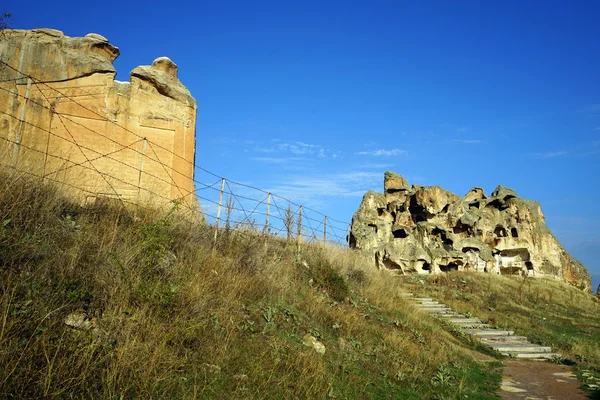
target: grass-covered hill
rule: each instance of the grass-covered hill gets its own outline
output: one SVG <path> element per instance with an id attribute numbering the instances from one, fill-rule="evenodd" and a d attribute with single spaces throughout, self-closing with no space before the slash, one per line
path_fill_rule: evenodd
<path id="1" fill-rule="evenodd" d="M 600 365 L 597 343 L 600 330 L 596 298 L 558 283 L 469 275 L 434 277 L 424 280 L 399 278 L 372 267 L 350 250 L 289 242 L 250 231 L 221 231 L 215 244 L 213 228 L 192 222 L 177 211 L 135 210 L 105 206 L 81 206 L 60 195 L 58 188 L 5 171 L 0 177 L 0 398 L 215 398 L 312 398 L 492 399 L 500 383 L 499 364 L 476 343 L 417 310 L 402 295 L 408 288 L 447 300 L 462 311 L 474 310 L 479 316 L 520 329 L 543 343 L 555 345 L 568 357 L 592 370 Z"/>

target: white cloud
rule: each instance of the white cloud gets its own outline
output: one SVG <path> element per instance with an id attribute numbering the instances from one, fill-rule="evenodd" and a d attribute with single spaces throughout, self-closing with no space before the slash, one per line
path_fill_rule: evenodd
<path id="1" fill-rule="evenodd" d="M 263 153 L 290 153 L 299 156 L 306 156 L 313 155 L 323 159 L 329 156 L 335 158 L 342 154 L 338 151 L 335 152 L 320 145 L 305 143 L 300 141 L 292 142 L 282 142 L 278 139 L 272 139 L 271 145 L 263 146 L 258 146 L 253 149 L 253 151 Z"/>
<path id="2" fill-rule="evenodd" d="M 371 169 L 386 170 L 390 169 L 394 166 L 393 164 L 375 163 L 364 163 L 366 164 L 361 164 L 360 167 L 363 168 Z"/>
<path id="3" fill-rule="evenodd" d="M 569 155 L 569 152 L 565 151 L 557 151 L 555 152 L 535 153 L 534 155 L 538 158 L 549 158 L 564 157 Z"/>
<path id="4" fill-rule="evenodd" d="M 252 157 L 248 160 L 255 161 L 271 164 L 285 164 L 291 162 L 292 160 L 291 158 L 287 158 L 267 157 Z"/>
<path id="5" fill-rule="evenodd" d="M 375 149 L 377 150 L 363 151 L 355 153 L 357 155 L 363 155 L 379 157 L 382 156 L 393 156 L 408 155 L 407 151 L 399 149 Z"/>
<path id="6" fill-rule="evenodd" d="M 323 197 L 362 197 L 369 189 L 376 188 L 382 185 L 383 178 L 381 173 L 368 172 L 364 171 L 358 171 L 356 172 L 333 174 L 315 178 L 302 176 L 293 176 L 282 180 L 283 184 L 272 187 L 267 190 L 280 196 L 288 198 L 297 203 L 317 207 L 324 204 Z"/>
<path id="7" fill-rule="evenodd" d="M 455 139 L 451 142 L 466 144 L 480 144 L 485 143 L 484 141 L 480 140 L 472 139 L 474 140 L 468 139 Z"/>

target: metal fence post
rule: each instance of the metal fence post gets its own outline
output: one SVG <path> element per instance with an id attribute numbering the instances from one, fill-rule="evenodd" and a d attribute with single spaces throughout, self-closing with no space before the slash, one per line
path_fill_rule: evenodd
<path id="1" fill-rule="evenodd" d="M 141 158 L 140 169 L 138 179 L 138 191 L 136 201 L 136 205 L 139 206 L 140 199 L 141 193 L 141 184 L 142 176 L 144 168 L 145 157 L 147 145 L 147 140 L 145 137 L 143 140 L 143 144 Z"/>
<path id="2" fill-rule="evenodd" d="M 29 77 L 27 80 L 27 84 L 25 96 L 21 112 L 19 125 L 17 129 L 15 140 L 15 144 L 13 150 L 12 167 L 15 167 L 20 149 L 20 147 L 22 136 L 22 132 L 25 115 L 25 111 L 28 103 L 32 81 Z"/>
<path id="3" fill-rule="evenodd" d="M 327 241 L 327 218 L 328 217 L 324 216 L 323 224 L 324 228 L 323 237 L 323 242 L 326 243 Z"/>
<path id="4" fill-rule="evenodd" d="M 225 178 L 222 178 L 220 193 L 218 207 L 216 220 L 215 224 L 214 243 L 216 244 L 217 237 L 220 218 L 222 203 L 224 190 L 225 182 Z"/>
<path id="5" fill-rule="evenodd" d="M 266 213 L 265 230 L 265 234 L 268 235 L 269 233 L 269 219 L 270 207 L 271 197 L 271 193 L 268 193 L 267 200 Z"/>
<path id="6" fill-rule="evenodd" d="M 297 242 L 298 250 L 299 252 L 302 232 L 302 224 L 303 210 L 303 206 L 301 205 L 300 204 L 299 208 L 297 224 Z"/>

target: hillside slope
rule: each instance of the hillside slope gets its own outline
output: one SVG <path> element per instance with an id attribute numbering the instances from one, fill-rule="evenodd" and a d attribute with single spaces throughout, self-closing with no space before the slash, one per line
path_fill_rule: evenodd
<path id="1" fill-rule="evenodd" d="M 413 398 L 492 398 L 500 380 L 493 365 L 472 360 L 489 358 L 471 350 L 474 344 L 445 332 L 437 321 L 425 317 L 401 296 L 401 287 L 389 284 L 389 272 L 366 269 L 352 251 L 282 241 L 251 231 L 221 231 L 215 247 L 212 228 L 187 221 L 174 209 L 167 213 L 150 210 L 133 211 L 102 205 L 82 207 L 61 196 L 57 188 L 4 172 L 0 180 L 0 398 Z"/>

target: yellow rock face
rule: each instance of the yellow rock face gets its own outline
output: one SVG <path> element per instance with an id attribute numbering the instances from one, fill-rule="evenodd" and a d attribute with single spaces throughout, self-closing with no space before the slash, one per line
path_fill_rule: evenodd
<path id="1" fill-rule="evenodd" d="M 500 186 L 488 197 L 481 188 L 474 188 L 462 198 L 438 186 L 410 186 L 403 177 L 389 170 L 384 175 L 384 194 L 371 191 L 366 193 L 358 210 L 353 217 L 349 241 L 350 247 L 359 249 L 369 256 L 378 267 L 393 270 L 400 274 L 413 273 L 426 274 L 460 270 L 537 277 L 551 277 L 569 282 L 587 291 L 591 289 L 590 273 L 562 247 L 547 227 L 539 203 L 519 198 L 514 190 Z"/>
<path id="2" fill-rule="evenodd" d="M 160 57 L 150 66 L 137 67 L 132 72 L 129 82 L 114 81 L 116 74 L 112 63 L 120 51 L 100 35 L 90 34 L 83 38 L 69 38 L 59 31 L 46 29 L 5 31 L 0 40 L 0 123 L 0 147 L 3 151 L 3 165 L 11 165 L 46 179 L 63 182 L 73 194 L 92 201 L 99 198 L 114 198 L 133 203 L 144 202 L 161 204 L 181 198 L 187 205 L 196 206 L 193 177 L 194 171 L 196 102 L 177 77 L 177 66 L 166 57 Z"/>

